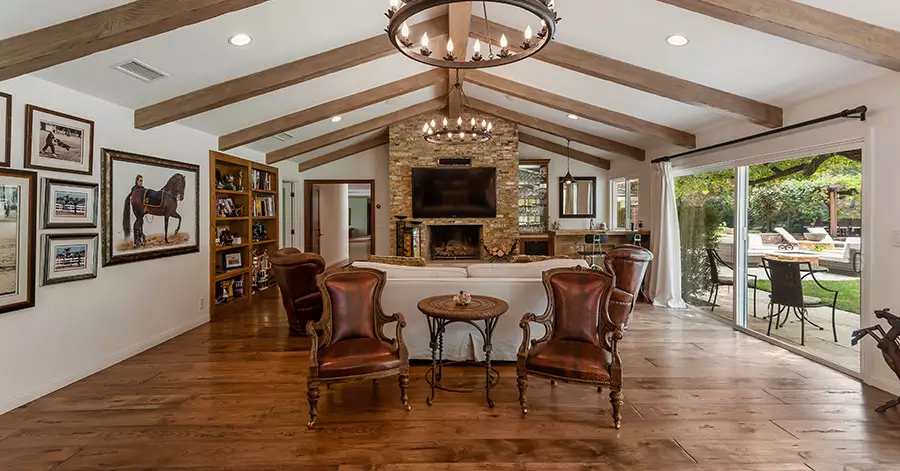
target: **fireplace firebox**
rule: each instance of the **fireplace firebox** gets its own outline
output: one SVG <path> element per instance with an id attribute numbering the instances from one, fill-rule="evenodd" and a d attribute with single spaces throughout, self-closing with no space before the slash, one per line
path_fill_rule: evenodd
<path id="1" fill-rule="evenodd" d="M 482 226 L 478 225 L 434 225 L 429 227 L 430 231 L 429 245 L 432 260 L 477 260 L 481 258 L 481 252 L 482 248 L 481 241 Z"/>

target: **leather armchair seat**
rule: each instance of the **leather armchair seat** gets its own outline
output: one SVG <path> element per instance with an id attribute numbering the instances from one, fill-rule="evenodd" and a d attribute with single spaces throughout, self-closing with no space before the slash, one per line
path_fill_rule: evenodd
<path id="1" fill-rule="evenodd" d="M 318 355 L 319 369 L 319 376 L 323 378 L 343 377 L 368 374 L 391 370 L 400 368 L 401 362 L 399 351 L 395 350 L 391 345 L 376 338 L 358 338 L 338 341 L 320 350 Z"/>
<path id="2" fill-rule="evenodd" d="M 526 361 L 526 366 L 528 370 L 562 378 L 570 378 L 588 381 L 610 381 L 610 376 L 606 353 L 600 346 L 586 342 L 571 340 L 552 340 L 533 347 Z"/>

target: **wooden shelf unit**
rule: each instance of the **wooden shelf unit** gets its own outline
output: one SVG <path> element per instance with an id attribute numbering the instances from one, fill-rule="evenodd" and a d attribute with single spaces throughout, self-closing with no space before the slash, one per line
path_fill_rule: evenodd
<path id="1" fill-rule="evenodd" d="M 280 226 L 279 176 L 277 168 L 214 151 L 210 151 L 210 285 L 209 290 L 211 315 L 220 309 L 235 309 L 248 306 L 255 292 L 252 285 L 253 253 L 255 247 L 271 251 L 277 250 L 279 246 Z M 218 284 L 224 280 L 241 279 L 243 284 L 243 296 L 223 303 L 216 303 Z M 243 206 L 243 211 L 240 217 L 218 217 L 217 202 L 219 197 L 231 197 L 236 206 Z M 230 190 L 216 189 L 216 169 L 223 175 L 232 175 L 237 179 L 241 177 L 240 190 Z M 217 227 L 228 227 L 233 234 L 241 238 L 240 243 L 229 246 L 216 246 Z M 254 217 L 254 202 L 257 197 L 272 197 L 271 216 Z M 271 189 L 252 188 L 254 171 L 267 173 Z M 241 268 L 226 269 L 224 259 L 226 254 L 241 253 Z M 268 238 L 262 241 L 253 241 L 252 233 L 254 224 L 261 224 L 265 226 Z M 221 273 L 216 273 L 217 264 L 225 271 Z"/>

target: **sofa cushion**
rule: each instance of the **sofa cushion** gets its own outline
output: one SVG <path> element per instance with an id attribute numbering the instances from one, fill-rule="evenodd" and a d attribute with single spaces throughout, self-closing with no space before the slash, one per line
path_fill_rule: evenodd
<path id="1" fill-rule="evenodd" d="M 373 268 L 385 272 L 389 281 L 391 278 L 410 279 L 423 279 L 450 278 L 454 279 L 467 277 L 467 272 L 465 268 L 445 267 L 416 267 L 398 266 L 378 263 L 357 261 L 353 263 L 353 266 L 363 268 Z"/>
<path id="2" fill-rule="evenodd" d="M 557 260 L 549 260 L 537 262 L 509 264 L 511 263 L 477 264 L 469 265 L 466 270 L 469 278 L 525 278 L 540 279 L 544 271 L 550 270 L 556 268 L 569 268 L 577 266 L 588 267 L 588 263 L 584 259 L 572 260 L 559 259 Z"/>

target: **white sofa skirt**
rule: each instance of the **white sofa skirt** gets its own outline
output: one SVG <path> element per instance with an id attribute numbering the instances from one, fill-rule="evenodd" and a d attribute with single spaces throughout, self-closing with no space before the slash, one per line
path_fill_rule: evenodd
<path id="1" fill-rule="evenodd" d="M 543 314 L 548 303 L 541 278 L 488 278 L 414 279 L 388 278 L 381 303 L 387 316 L 398 312 L 403 314 L 407 322 L 403 334 L 411 359 L 428 360 L 432 358 L 429 330 L 425 315 L 418 310 L 417 303 L 424 298 L 439 295 L 451 295 L 463 290 L 475 295 L 491 296 L 506 301 L 511 308 L 499 319 L 492 338 L 492 361 L 515 361 L 517 352 L 522 342 L 522 331 L 519 324 L 524 314 L 529 312 L 539 315 Z M 484 360 L 482 335 L 473 327 L 464 323 L 455 323 L 448 326 L 444 336 L 443 349 L 445 360 Z M 544 333 L 543 325 L 531 324 L 532 338 L 540 338 Z M 387 324 L 385 334 L 390 338 L 394 337 L 395 329 L 394 324 Z M 484 329 L 484 321 L 476 321 L 477 325 Z"/>

